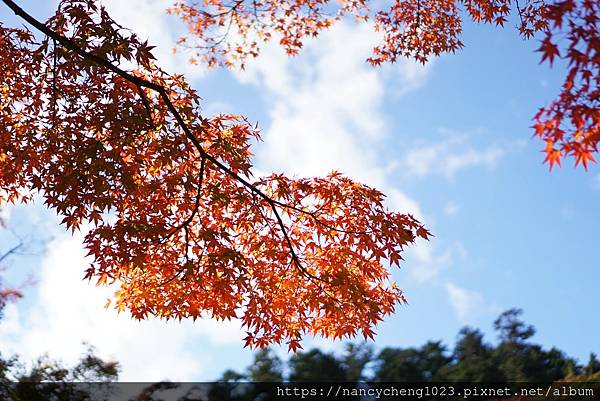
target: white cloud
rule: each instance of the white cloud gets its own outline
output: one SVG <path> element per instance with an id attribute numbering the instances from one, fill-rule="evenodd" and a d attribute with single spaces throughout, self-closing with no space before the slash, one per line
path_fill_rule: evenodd
<path id="1" fill-rule="evenodd" d="M 447 155 L 445 161 L 445 168 L 447 176 L 453 176 L 457 171 L 467 167 L 478 166 L 484 166 L 490 168 L 490 169 L 495 167 L 497 162 L 504 154 L 504 150 L 498 147 L 490 147 L 483 150 L 477 150 L 472 148 L 466 149 L 463 153 Z"/>
<path id="2" fill-rule="evenodd" d="M 420 241 L 409 248 L 407 252 L 407 262 L 404 267 L 412 279 L 419 283 L 429 282 L 438 276 L 446 268 L 451 264 L 452 258 L 452 254 L 451 250 L 447 249 L 442 253 L 436 253 L 434 246 L 431 242 Z"/>
<path id="3" fill-rule="evenodd" d="M 455 241 L 453 249 L 454 249 L 455 253 L 460 261 L 466 261 L 469 256 L 469 254 L 466 248 L 463 243 L 459 241 Z"/>
<path id="4" fill-rule="evenodd" d="M 448 134 L 445 139 L 435 142 L 422 142 L 411 149 L 407 152 L 403 162 L 404 171 L 407 175 L 421 177 L 432 174 L 442 175 L 452 179 L 459 171 L 473 167 L 485 167 L 489 169 L 493 169 L 501 158 L 506 155 L 506 150 L 502 147 L 495 145 L 489 146 L 482 148 L 477 148 L 468 142 L 468 135 Z"/>
<path id="5" fill-rule="evenodd" d="M 407 263 L 405 263 L 404 267 L 411 279 L 419 283 L 438 283 L 442 272 L 454 265 L 456 261 L 465 261 L 468 257 L 468 252 L 462 242 L 456 241 L 444 248 L 443 253 L 436 249 L 434 242 L 419 241 L 407 250 L 406 259 Z"/>
<path id="6" fill-rule="evenodd" d="M 235 111 L 232 105 L 228 103 L 220 101 L 212 101 L 203 105 L 202 109 L 202 113 L 206 118 L 221 114 L 235 114 Z"/>
<path id="7" fill-rule="evenodd" d="M 121 381 L 156 381 L 168 378 L 176 381 L 194 380 L 202 376 L 204 369 L 211 364 L 212 356 L 192 344 L 202 342 L 212 344 L 242 344 L 242 331 L 238 321 L 222 323 L 210 320 L 186 321 L 181 322 L 160 320 L 154 318 L 139 322 L 124 313 L 118 315 L 114 309 L 104 309 L 105 300 L 112 295 L 112 289 L 95 287 L 92 283 L 82 281 L 83 270 L 89 262 L 85 259 L 81 241 L 83 234 L 71 237 L 66 234 L 50 243 L 37 280 L 37 294 L 26 311 L 19 310 L 16 305 L 9 305 L 0 328 L 0 340 L 4 345 L 3 351 L 22 355 L 24 361 L 30 361 L 45 353 L 69 363 L 74 363 L 84 350 L 81 342 L 86 342 L 94 346 L 101 357 L 117 360 L 122 366 Z"/>
<path id="8" fill-rule="evenodd" d="M 481 312 L 484 307 L 484 302 L 483 297 L 479 293 L 462 288 L 450 282 L 446 284 L 446 289 L 449 300 L 460 322 L 464 324 L 471 323 Z"/>
<path id="9" fill-rule="evenodd" d="M 386 201 L 386 206 L 392 210 L 401 211 L 410 214 L 422 222 L 426 221 L 418 203 L 414 200 L 410 198 L 404 193 L 397 189 L 392 187 L 385 192 L 387 196 Z"/>
<path id="10" fill-rule="evenodd" d="M 246 72 L 237 73 L 238 78 L 243 82 L 255 84 L 266 91 L 270 110 L 271 124 L 263 136 L 265 141 L 257 148 L 258 164 L 261 169 L 284 171 L 291 174 L 312 175 L 323 175 L 335 169 L 360 180 L 381 185 L 384 180 L 384 172 L 377 164 L 375 147 L 384 134 L 384 119 L 380 111 L 384 89 L 382 80 L 376 71 L 365 65 L 364 60 L 369 48 L 369 32 L 361 28 L 356 29 L 340 24 L 330 31 L 325 33 L 311 46 L 307 46 L 298 58 L 288 58 L 277 45 L 267 46 L 264 50 L 263 57 L 249 64 Z M 343 43 L 354 43 L 350 47 Z"/>
<path id="11" fill-rule="evenodd" d="M 424 86 L 427 80 L 429 74 L 435 62 L 433 60 L 424 65 L 411 59 L 403 59 L 393 64 L 387 64 L 382 67 L 382 72 L 387 81 L 392 83 L 391 91 L 390 95 L 398 97 L 405 95 Z"/>
<path id="12" fill-rule="evenodd" d="M 457 285 L 452 282 L 446 282 L 445 287 L 449 302 L 454 310 L 457 318 L 461 324 L 476 324 L 479 319 L 486 317 L 497 316 L 503 309 L 500 305 L 488 301 L 478 292 L 466 289 Z"/>
<path id="13" fill-rule="evenodd" d="M 376 40 L 376 35 L 367 25 L 339 24 L 323 33 L 314 41 L 309 41 L 298 57 L 289 58 L 277 44 L 267 45 L 263 50 L 262 57 L 249 63 L 245 71 L 235 73 L 241 82 L 259 86 L 265 93 L 270 111 L 271 123 L 263 136 L 265 142 L 259 146 L 257 155 L 259 167 L 264 170 L 282 170 L 290 174 L 311 175 L 323 175 L 334 169 L 361 181 L 381 188 L 386 186 L 388 172 L 377 148 L 382 146 L 388 130 L 382 108 L 385 96 L 401 87 L 407 90 L 422 85 L 429 69 L 408 62 L 382 72 L 368 65 L 365 60 Z M 392 80 L 384 78 L 392 75 L 391 70 L 396 74 Z"/>

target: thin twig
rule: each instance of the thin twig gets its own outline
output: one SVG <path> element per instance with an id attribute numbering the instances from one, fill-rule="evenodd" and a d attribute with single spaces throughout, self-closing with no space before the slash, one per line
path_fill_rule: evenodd
<path id="1" fill-rule="evenodd" d="M 18 251 L 24 244 L 21 240 L 17 245 L 14 246 L 3 254 L 1 255 L 0 256 L 0 263 L 1 263 L 10 256 Z"/>

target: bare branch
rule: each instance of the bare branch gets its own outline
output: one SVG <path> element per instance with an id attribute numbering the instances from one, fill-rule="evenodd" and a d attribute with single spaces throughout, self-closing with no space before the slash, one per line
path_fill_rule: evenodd
<path id="1" fill-rule="evenodd" d="M 24 244 L 22 241 L 18 241 L 20 242 L 4 253 L 5 254 L 0 255 L 0 263 L 1 263 L 10 256 L 16 253 L 20 248 L 24 246 Z"/>

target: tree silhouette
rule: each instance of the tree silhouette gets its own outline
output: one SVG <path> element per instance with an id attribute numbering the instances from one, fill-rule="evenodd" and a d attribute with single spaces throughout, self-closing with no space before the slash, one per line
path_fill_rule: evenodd
<path id="1" fill-rule="evenodd" d="M 459 332 L 452 356 L 455 362 L 453 365 L 445 367 L 443 375 L 450 381 L 465 382 L 502 382 L 504 377 L 494 357 L 493 347 L 484 342 L 483 335 L 479 330 L 466 327 Z"/>
<path id="2" fill-rule="evenodd" d="M 332 353 L 325 353 L 317 349 L 313 349 L 307 352 L 299 352 L 292 356 L 290 360 L 290 373 L 289 378 L 291 381 L 304 382 L 317 382 L 321 381 L 338 382 L 346 381 L 346 371 L 341 362 Z"/>
<path id="3" fill-rule="evenodd" d="M 380 352 L 377 359 L 377 367 L 375 371 L 375 380 L 385 382 L 392 381 L 419 382 L 441 380 L 440 373 L 440 369 L 448 364 L 452 359 L 446 355 L 446 348 L 439 342 L 432 342 L 431 340 L 418 349 L 413 348 L 403 349 L 387 347 Z"/>
<path id="4" fill-rule="evenodd" d="M 514 344 L 503 337 L 505 326 L 496 324 L 495 328 L 501 340 L 495 344 L 486 343 L 480 330 L 467 327 L 460 330 L 452 350 L 448 350 L 440 341 L 430 341 L 417 348 L 386 347 L 376 354 L 370 345 L 350 343 L 340 352 L 325 352 L 316 348 L 298 352 L 283 363 L 270 349 L 257 350 L 254 360 L 243 374 L 229 369 L 220 377 L 218 382 L 199 384 L 177 401 L 228 400 L 232 401 L 269 400 L 281 399 L 283 395 L 277 395 L 277 388 L 293 388 L 316 389 L 323 388 L 323 382 L 342 384 L 344 389 L 384 388 L 394 382 L 429 384 L 434 382 L 439 386 L 453 386 L 457 392 L 463 382 L 472 389 L 478 384 L 497 387 L 513 385 L 518 381 L 519 388 L 534 383 L 554 384 L 553 388 L 558 389 L 565 385 L 576 387 L 579 382 L 584 387 L 597 389 L 600 377 L 597 358 L 592 354 L 587 365 L 577 364 L 575 360 L 554 347 L 547 349 L 530 341 L 519 340 L 524 347 L 519 355 L 508 354 L 505 348 L 507 344 Z M 527 331 L 534 328 L 522 322 L 519 309 L 511 309 L 501 314 L 498 321 L 511 323 L 508 327 L 520 327 Z M 150 386 L 148 393 L 159 399 L 160 386 Z M 442 397 L 449 400 L 461 400 L 464 396 L 455 394 Z M 306 399 L 310 397 L 290 394 L 284 399 Z M 382 395 L 381 399 L 393 399 L 398 397 Z M 345 396 L 349 399 L 365 399 L 358 396 Z M 523 396 L 507 399 L 524 400 Z M 309 399 L 319 399 L 318 394 Z M 321 381 L 321 387 L 313 385 Z M 477 397 L 481 399 L 498 399 L 494 398 Z"/>
<path id="5" fill-rule="evenodd" d="M 530 383 L 550 383 L 561 380 L 576 381 L 594 380 L 600 371 L 596 355 L 592 353 L 587 365 L 580 365 L 574 359 L 555 347 L 548 349 L 530 341 L 535 328 L 521 320 L 522 309 L 510 309 L 500 315 L 493 325 L 500 342 L 494 344 L 486 343 L 481 330 L 465 327 L 460 330 L 452 351 L 439 341 L 429 341 L 421 346 L 404 348 L 389 346 L 374 354 L 371 348 L 363 344 L 347 344 L 344 353 L 326 353 L 316 348 L 293 355 L 287 363 L 289 374 L 283 378 L 292 382 L 317 382 L 321 381 L 355 383 L 362 382 L 374 384 L 390 382 L 429 383 L 433 382 L 458 383 L 493 383 L 497 384 L 521 382 Z M 231 372 L 228 377 L 246 380 L 250 377 Z M 263 351 L 256 354 L 256 361 L 261 361 L 270 353 Z M 361 361 L 354 365 L 350 361 Z M 347 366 L 356 366 L 352 370 Z"/>
<path id="6" fill-rule="evenodd" d="M 267 348 L 260 350 L 255 354 L 254 362 L 253 365 L 249 367 L 247 378 L 251 381 L 256 382 L 279 382 L 283 380 L 283 368 L 282 361 Z"/>
<path id="7" fill-rule="evenodd" d="M 494 327 L 497 332 L 499 337 L 502 342 L 512 344 L 522 344 L 536 333 L 533 326 L 525 324 L 520 318 L 523 312 L 522 309 L 513 308 L 502 313 L 494 322 Z"/>

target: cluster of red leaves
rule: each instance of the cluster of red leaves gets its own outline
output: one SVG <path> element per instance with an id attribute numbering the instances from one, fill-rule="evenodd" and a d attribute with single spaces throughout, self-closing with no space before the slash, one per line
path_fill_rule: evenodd
<path id="1" fill-rule="evenodd" d="M 560 165 L 561 159 L 565 156 L 574 156 L 576 165 L 582 164 L 586 170 L 590 162 L 595 162 L 593 154 L 598 152 L 598 143 L 600 139 L 600 7 L 599 1 L 581 0 L 567 0 L 545 6 L 544 13 L 548 25 L 539 49 L 542 54 L 542 61 L 546 60 L 552 64 L 556 58 L 564 60 L 568 65 L 568 72 L 559 95 L 549 106 L 540 109 L 536 115 L 534 127 L 537 135 L 546 142 L 546 160 L 551 168 L 556 164 Z"/>
<path id="2" fill-rule="evenodd" d="M 371 64 L 378 65 L 387 61 L 394 62 L 399 57 L 411 57 L 421 62 L 425 63 L 431 55 L 438 55 L 444 52 L 458 50 L 463 46 L 458 38 L 461 32 L 461 20 L 458 14 L 457 6 L 454 1 L 427 0 L 416 2 L 409 2 L 396 0 L 389 10 L 379 11 L 374 18 L 375 29 L 384 32 L 383 44 L 374 48 L 374 56 L 368 59 Z"/>
<path id="3" fill-rule="evenodd" d="M 396 61 L 401 57 L 409 57 L 425 64 L 430 57 L 459 50 L 463 45 L 460 39 L 462 20 L 466 15 L 478 23 L 505 24 L 511 11 L 518 15 L 520 32 L 527 39 L 539 34 L 541 42 L 542 61 L 560 58 L 568 62 L 568 73 L 561 92 L 556 100 L 536 114 L 534 126 L 536 134 L 546 142 L 546 161 L 552 167 L 568 155 L 586 168 L 597 151 L 600 138 L 599 123 L 600 39 L 598 29 L 598 19 L 600 4 L 597 0 L 558 0 L 551 2 L 540 0 L 458 0 L 394 0 L 388 9 L 369 10 L 367 0 L 341 0 L 334 4 L 327 0 L 237 0 L 230 4 L 227 0 L 205 0 L 190 5 L 186 2 L 176 2 L 170 10 L 188 24 L 189 36 L 181 38 L 180 43 L 197 50 L 200 57 L 210 65 L 244 66 L 245 59 L 249 56 L 257 57 L 259 50 L 258 41 L 268 41 L 275 33 L 281 37 L 281 43 L 289 54 L 294 55 L 299 51 L 305 38 L 314 36 L 345 15 L 351 15 L 360 20 L 373 20 L 374 28 L 383 33 L 382 42 L 374 47 L 373 55 L 367 59 L 373 65 Z M 235 28 L 235 35 L 229 35 L 230 26 Z"/>
<path id="4" fill-rule="evenodd" d="M 64 217 L 63 224 L 74 230 L 86 223 L 92 226 L 84 241 L 93 262 L 84 276 L 101 284 L 117 283 L 116 307 L 141 319 L 150 315 L 177 319 L 209 316 L 219 319 L 241 318 L 248 330 L 247 345 L 262 347 L 274 342 L 286 342 L 293 351 L 300 346 L 299 341 L 307 333 L 336 337 L 363 335 L 371 338 L 373 325 L 392 312 L 396 303 L 405 300 L 400 290 L 391 282 L 384 262 L 400 263 L 402 249 L 417 237 L 427 238 L 429 234 L 412 216 L 386 211 L 382 193 L 334 173 L 324 178 L 290 179 L 278 174 L 252 182 L 250 143 L 258 138 L 258 132 L 241 117 L 221 115 L 207 121 L 199 113 L 199 98 L 181 76 L 171 76 L 153 65 L 150 47 L 113 22 L 94 0 L 65 0 L 46 26 L 54 35 L 37 43 L 29 31 L 0 27 L 0 187 L 4 201 L 27 200 L 35 191 L 44 195 L 46 203 Z M 125 73 L 118 65 L 136 63 L 137 69 Z"/>

